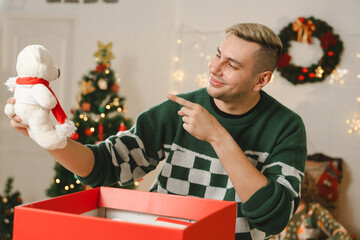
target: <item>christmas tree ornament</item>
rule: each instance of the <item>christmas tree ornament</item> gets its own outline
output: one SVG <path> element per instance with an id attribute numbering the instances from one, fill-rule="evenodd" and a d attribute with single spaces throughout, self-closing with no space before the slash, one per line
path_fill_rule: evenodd
<path id="1" fill-rule="evenodd" d="M 99 79 L 98 83 L 98 87 L 102 90 L 107 90 L 108 86 L 108 84 L 106 80 L 102 78 L 100 79 Z"/>
<path id="2" fill-rule="evenodd" d="M 85 111 L 90 111 L 91 107 L 91 104 L 88 102 L 83 102 L 81 105 L 82 110 Z"/>
<path id="3" fill-rule="evenodd" d="M 119 131 L 126 131 L 127 129 L 124 123 L 122 122 L 119 127 Z"/>
<path id="4" fill-rule="evenodd" d="M 79 134 L 76 132 L 72 134 L 70 138 L 76 141 L 79 139 Z"/>
<path id="5" fill-rule="evenodd" d="M 5 109 L 5 113 L 11 118 L 16 114 L 22 120 L 23 124 L 29 125 L 28 130 L 29 136 L 38 144 L 42 147 L 48 150 L 61 149 L 65 147 L 67 143 L 67 139 L 76 129 L 74 123 L 68 119 L 55 94 L 49 86 L 49 83 L 59 78 L 60 74 L 60 70 L 55 66 L 50 52 L 44 47 L 40 45 L 29 45 L 18 54 L 16 66 L 18 77 L 10 78 L 6 83 L 10 91 L 14 92 L 15 104 L 6 104 Z M 53 127 L 49 114 L 50 109 L 58 124 Z"/>
<path id="6" fill-rule="evenodd" d="M 107 68 L 107 66 L 101 63 L 97 65 L 95 72 L 100 73 L 100 72 L 104 72 Z"/>
<path id="7" fill-rule="evenodd" d="M 4 212 L 4 216 L 8 216 L 11 215 L 11 214 L 13 210 L 10 210 L 14 208 L 12 208 L 10 209 L 5 209 Z"/>
<path id="8" fill-rule="evenodd" d="M 101 106 L 97 109 L 99 109 L 99 113 L 104 113 L 105 111 L 105 107 L 103 106 Z"/>
<path id="9" fill-rule="evenodd" d="M 111 85 L 110 91 L 113 92 L 118 92 L 120 87 L 119 86 L 119 85 L 115 83 Z"/>
<path id="10" fill-rule="evenodd" d="M 101 123 L 99 123 L 98 130 L 98 137 L 99 141 L 103 141 L 103 124 Z"/>
<path id="11" fill-rule="evenodd" d="M 82 94 L 85 95 L 89 94 L 95 91 L 97 89 L 93 86 L 93 82 L 89 81 L 81 81 L 80 85 L 80 89 Z"/>
<path id="12" fill-rule="evenodd" d="M 100 59 L 101 63 L 105 65 L 107 63 L 112 59 L 115 57 L 111 51 L 112 47 L 112 43 L 107 43 L 109 44 L 105 45 L 101 42 L 99 40 L 98 45 L 98 50 L 95 54 L 94 52 L 94 56 Z"/>
<path id="13" fill-rule="evenodd" d="M 88 127 L 90 128 L 86 128 L 84 133 L 85 133 L 86 136 L 91 136 L 94 132 L 94 131 L 93 127 Z"/>
<path id="14" fill-rule="evenodd" d="M 343 43 L 338 35 L 333 32 L 333 28 L 323 21 L 312 17 L 307 18 L 301 17 L 290 23 L 280 31 L 279 36 L 283 44 L 283 50 L 279 57 L 279 61 L 277 69 L 283 77 L 295 85 L 298 84 L 319 82 L 324 80 L 327 76 L 331 74 L 336 67 L 340 62 L 340 58 L 343 51 Z M 312 38 L 318 38 L 323 52 L 322 56 L 317 63 L 311 64 L 311 66 L 297 66 L 291 62 L 292 58 L 289 52 L 291 45 L 291 41 L 304 42 L 302 43 L 312 44 Z M 306 68 L 306 73 L 302 70 Z"/>

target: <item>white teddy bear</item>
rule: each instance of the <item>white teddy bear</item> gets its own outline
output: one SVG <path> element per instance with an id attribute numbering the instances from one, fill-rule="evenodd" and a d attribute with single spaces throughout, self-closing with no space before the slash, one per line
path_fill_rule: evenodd
<path id="1" fill-rule="evenodd" d="M 65 147 L 67 143 L 67 139 L 76 129 L 74 123 L 68 119 L 65 113 L 61 107 L 57 98 L 49 86 L 49 82 L 57 79 L 60 74 L 60 70 L 54 65 L 52 57 L 49 51 L 44 47 L 40 45 L 29 45 L 20 52 L 17 58 L 16 70 L 19 77 L 11 78 L 5 83 L 10 91 L 14 92 L 15 104 L 6 104 L 5 109 L 6 115 L 12 118 L 15 114 L 20 117 L 22 123 L 29 126 L 28 131 L 30 137 L 42 147 L 48 150 L 60 149 Z M 58 123 L 54 129 L 49 113 L 51 109 Z"/>

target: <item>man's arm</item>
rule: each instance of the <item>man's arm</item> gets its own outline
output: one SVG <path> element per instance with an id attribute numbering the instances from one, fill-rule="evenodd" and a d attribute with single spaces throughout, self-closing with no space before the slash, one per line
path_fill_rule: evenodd
<path id="1" fill-rule="evenodd" d="M 215 151 L 230 179 L 238 195 L 243 203 L 247 201 L 253 194 L 268 183 L 268 179 L 253 166 L 244 153 L 232 137 L 211 114 L 201 106 L 174 95 L 168 95 L 169 99 L 183 106 L 178 114 L 183 117 L 183 126 L 185 130 L 200 140 L 206 141 L 210 143 Z"/>
<path id="2" fill-rule="evenodd" d="M 87 147 L 81 144 L 70 139 L 68 139 L 67 144 L 64 149 L 49 150 L 49 152 L 55 159 L 57 161 L 63 166 L 67 169 L 75 174 L 80 177 L 84 177 L 88 176 L 91 172 L 94 166 L 94 161 L 95 163 L 93 152 Z"/>
<path id="3" fill-rule="evenodd" d="M 94 166 L 94 156 L 91 150 L 87 147 L 81 144 L 70 139 L 68 139 L 67 144 L 64 149 L 49 150 L 49 153 L 62 165 L 70 171 L 77 175 L 81 177 L 85 177 L 89 175 L 92 170 Z M 29 135 L 27 130 L 28 126 L 22 124 L 20 118 L 16 115 L 12 117 L 10 122 L 11 126 L 19 132 L 26 136 L 30 136 Z M 11 98 L 6 102 L 10 104 L 15 104 L 15 98 Z"/>

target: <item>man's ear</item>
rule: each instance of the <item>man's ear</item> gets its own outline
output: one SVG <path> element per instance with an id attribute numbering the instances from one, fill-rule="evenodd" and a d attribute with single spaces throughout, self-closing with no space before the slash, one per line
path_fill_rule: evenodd
<path id="1" fill-rule="evenodd" d="M 266 72 L 259 73 L 256 80 L 256 84 L 254 86 L 253 90 L 255 91 L 259 91 L 271 80 L 272 76 L 272 72 L 270 71 L 264 71 Z"/>

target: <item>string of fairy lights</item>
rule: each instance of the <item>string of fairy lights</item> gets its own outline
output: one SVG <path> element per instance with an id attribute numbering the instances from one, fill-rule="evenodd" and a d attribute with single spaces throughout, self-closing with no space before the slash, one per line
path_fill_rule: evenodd
<path id="1" fill-rule="evenodd" d="M 209 32 L 201 31 L 185 25 L 181 25 L 177 34 L 175 55 L 173 59 L 173 63 L 174 71 L 172 75 L 171 93 L 176 94 L 183 90 L 184 85 L 192 86 L 190 88 L 201 88 L 206 86 L 208 81 L 208 64 L 216 52 L 216 48 L 223 36 L 223 31 L 215 31 Z"/>
<path id="2" fill-rule="evenodd" d="M 81 184 L 80 180 L 76 179 L 75 182 L 76 183 L 74 184 L 65 185 L 64 188 L 67 192 L 68 191 L 75 188 L 75 184 L 76 184 L 79 185 Z M 54 179 L 51 179 L 51 183 L 53 183 L 60 184 L 61 182 L 62 181 L 58 178 Z M 136 186 L 137 186 L 141 183 L 139 181 L 135 181 L 134 184 Z M 8 200 L 4 198 L 3 201 L 5 203 L 6 203 L 5 200 L 7 201 Z"/>
<path id="3" fill-rule="evenodd" d="M 356 99 L 357 105 L 357 110 L 355 114 L 354 115 L 353 119 L 350 119 L 346 120 L 346 122 L 349 128 L 348 131 L 349 134 L 358 133 L 360 134 L 360 118 L 359 107 L 360 101 L 360 97 L 359 95 Z M 360 63 L 360 53 L 357 53 L 356 56 Z M 357 76 L 358 81 L 360 81 L 360 73 L 358 73 Z M 358 92 L 360 92 L 359 90 Z"/>
<path id="4" fill-rule="evenodd" d="M 70 185 L 66 185 L 65 184 L 64 189 L 67 191 L 71 189 L 74 189 L 75 187 L 75 185 L 73 184 L 68 184 Z M 62 181 L 58 178 L 54 179 L 51 179 L 51 183 L 53 183 L 60 184 L 61 182 Z M 81 180 L 76 179 L 75 184 L 79 185 L 80 183 L 81 185 L 80 181 Z"/>

